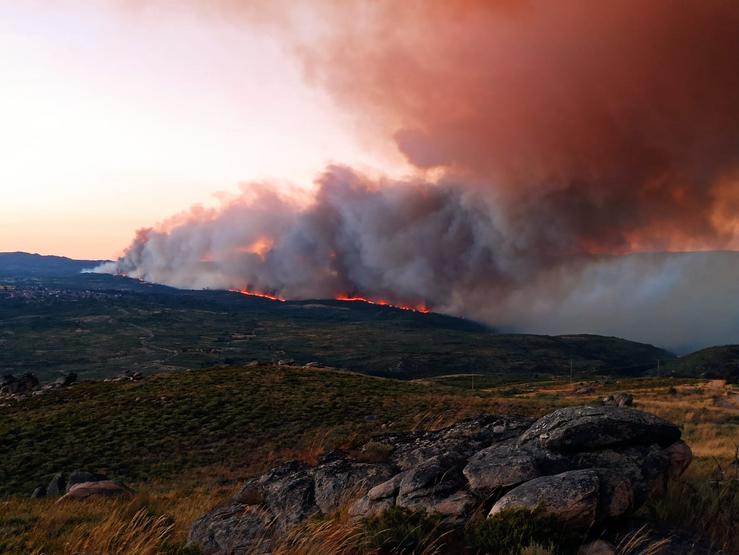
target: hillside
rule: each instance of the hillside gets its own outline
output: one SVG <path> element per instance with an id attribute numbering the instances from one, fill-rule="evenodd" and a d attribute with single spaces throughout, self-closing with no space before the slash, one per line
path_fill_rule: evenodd
<path id="1" fill-rule="evenodd" d="M 673 360 L 664 367 L 666 371 L 679 376 L 699 376 L 714 379 L 724 379 L 734 382 L 739 381 L 739 345 L 727 345 L 707 348 Z"/>
<path id="2" fill-rule="evenodd" d="M 57 256 L 50 256 L 20 252 L 1 252 L 0 257 L 0 276 L 44 276 L 48 277 L 55 276 L 61 276 L 79 273 L 83 270 L 93 268 L 106 261 L 100 260 L 78 260 Z"/>
<path id="3" fill-rule="evenodd" d="M 360 302 L 328 300 L 279 302 L 223 291 L 185 291 L 116 276 L 74 273 L 52 277 L 22 273 L 0 279 L 0 373 L 33 372 L 45 381 L 72 370 L 84 379 L 105 378 L 132 369 L 148 373 L 167 370 L 295 359 L 299 363 L 313 362 L 375 375 L 411 378 L 449 374 L 472 373 L 530 376 L 544 374 L 588 374 L 640 375 L 653 372 L 658 362 L 673 358 L 670 353 L 655 347 L 621 339 L 588 335 L 554 336 L 499 334 L 475 322 L 432 313 L 426 314 Z"/>

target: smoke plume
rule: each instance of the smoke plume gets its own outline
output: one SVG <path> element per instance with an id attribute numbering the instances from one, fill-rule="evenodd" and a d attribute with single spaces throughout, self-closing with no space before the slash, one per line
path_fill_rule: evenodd
<path id="1" fill-rule="evenodd" d="M 158 228 L 141 231 L 122 259 L 106 270 L 182 287 L 214 287 L 248 289 L 288 298 L 358 295 L 432 308 L 530 331 L 611 333 L 674 347 L 737 340 L 739 263 L 734 255 L 614 256 L 653 251 L 739 249 L 739 3 L 718 0 L 695 2 L 605 0 L 599 3 L 538 1 L 393 2 L 381 0 L 372 3 L 330 2 L 314 6 L 311 33 L 295 31 L 299 23 L 278 10 L 243 10 L 238 2 L 217 2 L 218 10 L 278 29 L 304 64 L 309 81 L 328 90 L 340 106 L 355 115 L 360 131 L 369 137 L 387 137 L 419 173 L 405 180 L 371 180 L 348 167 L 330 167 L 318 178 L 314 198 L 304 204 L 265 187 L 250 187 L 215 210 L 195 209 Z"/>

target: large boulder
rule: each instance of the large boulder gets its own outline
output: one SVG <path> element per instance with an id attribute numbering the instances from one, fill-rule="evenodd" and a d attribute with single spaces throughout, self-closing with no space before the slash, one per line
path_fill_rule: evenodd
<path id="1" fill-rule="evenodd" d="M 679 440 L 680 432 L 675 426 L 654 416 L 624 407 L 576 407 L 557 411 L 534 422 L 526 418 L 485 416 L 469 419 L 439 431 L 387 434 L 375 437 L 352 455 L 339 452 L 326 456 L 314 467 L 296 462 L 284 464 L 248 481 L 231 502 L 204 515 L 193 524 L 189 539 L 206 554 L 270 551 L 276 539 L 310 518 L 328 515 L 346 505 L 351 518 L 364 518 L 397 507 L 439 514 L 444 525 L 459 526 L 494 494 L 501 495 L 488 514 L 495 515 L 509 508 L 539 509 L 561 521 L 564 526 L 584 529 L 626 515 L 665 490 L 667 480 L 678 476 L 690 462 L 690 449 Z"/>
<path id="2" fill-rule="evenodd" d="M 568 461 L 561 455 L 553 453 L 533 444 L 518 446 L 515 440 L 497 444 L 481 450 L 471 456 L 463 471 L 471 490 L 480 493 L 490 492 L 498 488 L 509 488 L 521 483 L 542 476 L 557 473 L 568 469 Z"/>
<path id="3" fill-rule="evenodd" d="M 645 445 L 655 444 L 665 447 L 679 440 L 680 432 L 676 426 L 656 416 L 633 409 L 609 406 L 597 407 L 571 407 L 560 409 L 536 421 L 519 439 L 520 444 L 536 441 L 546 449 L 558 452 L 570 452 L 582 450 L 590 450 L 638 444 Z"/>
<path id="4" fill-rule="evenodd" d="M 227 506 L 214 509 L 203 515 L 193 523 L 189 535 L 189 541 L 196 546 L 203 555 L 230 554 L 236 555 L 248 553 L 263 552 L 269 552 L 272 541 L 270 537 L 274 522 L 274 516 L 268 511 L 252 505 L 233 504 Z"/>
<path id="5" fill-rule="evenodd" d="M 394 474 L 392 468 L 385 464 L 368 464 L 349 461 L 345 458 L 339 458 L 318 467 L 315 471 L 314 476 L 315 489 L 314 493 L 316 504 L 323 514 L 333 513 L 352 499 L 352 497 L 389 479 Z"/>
<path id="6" fill-rule="evenodd" d="M 66 490 L 66 476 L 62 472 L 54 474 L 46 488 L 46 494 L 49 496 L 59 496 L 64 494 Z"/>
<path id="7" fill-rule="evenodd" d="M 540 510 L 546 515 L 554 516 L 568 526 L 575 528 L 589 528 L 596 522 L 597 510 L 599 501 L 600 481 L 597 471 L 592 470 L 578 470 L 534 479 L 516 487 L 496 502 L 488 515 L 493 516 L 505 510 L 516 509 Z"/>

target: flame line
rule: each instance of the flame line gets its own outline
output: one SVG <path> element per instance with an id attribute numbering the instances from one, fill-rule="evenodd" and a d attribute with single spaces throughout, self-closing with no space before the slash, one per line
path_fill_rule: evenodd
<path id="1" fill-rule="evenodd" d="M 415 306 L 407 305 L 401 305 L 392 303 L 383 299 L 375 300 L 357 296 L 343 295 L 339 295 L 334 299 L 344 302 L 362 302 L 368 304 L 400 309 L 401 310 L 427 314 L 432 311 L 424 305 L 419 305 Z"/>

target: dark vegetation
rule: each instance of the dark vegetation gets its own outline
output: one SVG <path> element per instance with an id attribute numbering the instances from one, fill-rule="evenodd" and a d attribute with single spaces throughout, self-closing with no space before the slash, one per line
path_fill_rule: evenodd
<path id="1" fill-rule="evenodd" d="M 89 468 L 128 482 L 170 479 L 187 469 L 219 465 L 233 468 L 250 467 L 312 447 L 345 445 L 357 437 L 365 438 L 374 431 L 385 429 L 407 430 L 418 424 L 418 418 L 428 414 L 434 419 L 456 414 L 463 408 L 468 411 L 495 411 L 496 406 L 457 389 L 376 378 L 346 372 L 268 366 L 160 373 L 140 382 L 89 382 L 0 406 L 0 494 L 27 494 L 57 471 Z"/>
<path id="2" fill-rule="evenodd" d="M 281 303 L 223 291 L 184 291 L 116 276 L 59 272 L 53 275 L 18 269 L 18 262 L 5 266 L 6 254 L 0 258 L 0 292 L 0 373 L 34 372 L 44 382 L 71 371 L 83 379 L 110 377 L 131 369 L 148 373 L 156 371 L 295 359 L 299 363 L 315 362 L 369 374 L 402 378 L 468 373 L 527 378 L 570 373 L 570 366 L 578 374 L 644 375 L 655 371 L 657 360 L 667 361 L 672 355 L 656 347 L 615 338 L 589 335 L 547 336 L 497 333 L 471 321 L 435 314 L 424 314 L 354 302 L 328 300 Z"/>
<path id="3" fill-rule="evenodd" d="M 665 366 L 665 371 L 671 374 L 682 376 L 699 376 L 711 379 L 726 379 L 735 383 L 739 382 L 739 345 L 726 345 L 706 348 L 671 361 Z"/>

